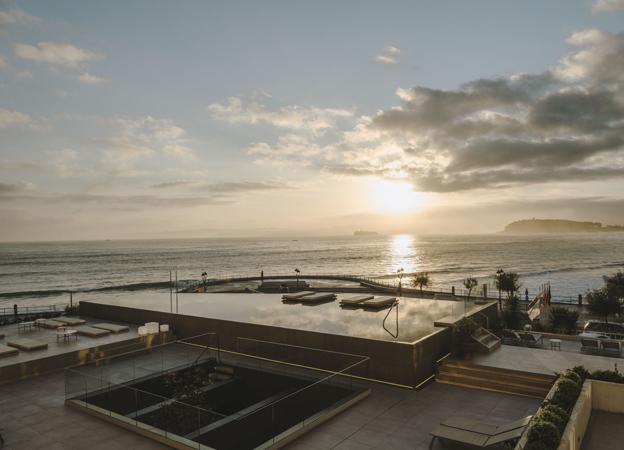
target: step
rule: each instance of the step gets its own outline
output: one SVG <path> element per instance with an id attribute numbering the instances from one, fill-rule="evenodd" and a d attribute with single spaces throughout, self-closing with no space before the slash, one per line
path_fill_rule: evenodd
<path id="1" fill-rule="evenodd" d="M 536 393 L 540 393 L 545 396 L 550 389 L 550 385 L 541 385 L 518 382 L 519 381 L 511 381 L 507 379 L 494 380 L 477 377 L 471 375 L 445 372 L 441 372 L 437 375 L 437 379 L 458 382 L 464 384 L 468 384 L 480 387 L 490 387 L 502 390 L 519 391 Z"/>
<path id="2" fill-rule="evenodd" d="M 463 361 L 447 360 L 440 366 L 440 370 L 445 369 L 450 369 L 470 371 L 474 374 L 478 374 L 483 377 L 496 379 L 500 377 L 511 378 L 518 380 L 536 381 L 540 381 L 544 383 L 552 384 L 555 379 L 555 375 L 537 373 L 503 368 L 479 365 Z"/>
<path id="3" fill-rule="evenodd" d="M 480 386 L 472 384 L 467 384 L 459 382 L 455 380 L 448 380 L 440 379 L 436 378 L 436 382 L 443 384 L 451 385 L 459 387 L 499 393 L 538 399 L 543 399 L 547 393 L 541 393 L 529 392 L 518 390 L 499 389 L 491 386 Z"/>
<path id="4" fill-rule="evenodd" d="M 453 367 L 443 366 L 439 368 L 439 374 L 446 374 L 451 376 L 456 375 L 461 375 L 492 382 L 499 382 L 502 380 L 506 383 L 511 383 L 519 385 L 531 386 L 549 390 L 554 380 L 550 379 L 527 377 L 522 375 L 512 374 L 506 374 L 502 375 L 497 373 L 489 373 L 485 371 L 479 370 L 455 368 Z"/>
<path id="5" fill-rule="evenodd" d="M 233 375 L 234 373 L 234 368 L 230 366 L 217 365 L 216 367 L 215 365 L 215 372 L 228 375 Z"/>

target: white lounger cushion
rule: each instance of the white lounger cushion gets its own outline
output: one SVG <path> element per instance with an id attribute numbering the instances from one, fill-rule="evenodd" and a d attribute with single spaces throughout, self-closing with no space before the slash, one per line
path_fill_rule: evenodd
<path id="1" fill-rule="evenodd" d="M 353 296 L 341 299 L 340 304 L 347 305 L 356 305 L 367 300 L 373 299 L 375 297 L 372 295 L 357 295 Z"/>
<path id="2" fill-rule="evenodd" d="M 307 291 L 301 291 L 301 292 L 285 294 L 282 297 L 283 300 L 298 300 L 303 297 L 306 296 L 313 295 L 314 293 L 315 292 Z"/>
<path id="3" fill-rule="evenodd" d="M 335 300 L 336 298 L 336 294 L 332 293 L 318 293 L 310 295 L 309 295 L 302 297 L 299 299 L 301 302 L 308 303 L 312 303 L 324 301 Z"/>
<path id="4" fill-rule="evenodd" d="M 371 300 L 367 300 L 361 303 L 363 307 L 380 307 L 390 305 L 396 302 L 396 297 L 384 296 L 380 297 L 375 297 Z"/>

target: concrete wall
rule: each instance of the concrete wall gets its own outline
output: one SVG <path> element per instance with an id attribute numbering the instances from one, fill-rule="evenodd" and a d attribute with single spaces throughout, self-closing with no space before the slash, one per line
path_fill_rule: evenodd
<path id="1" fill-rule="evenodd" d="M 435 361 L 450 352 L 452 343 L 452 329 L 440 329 L 433 334 L 414 343 L 391 342 L 313 332 L 222 320 L 126 307 L 86 302 L 80 302 L 81 314 L 106 320 L 127 322 L 141 324 L 152 321 L 170 324 L 175 335 L 179 338 L 187 338 L 211 332 L 218 333 L 221 348 L 245 353 L 245 349 L 240 349 L 238 337 L 242 337 L 359 355 L 368 356 L 370 360 L 366 368 L 362 367 L 354 374 L 378 380 L 410 387 L 416 386 L 434 373 Z"/>
<path id="2" fill-rule="evenodd" d="M 592 406 L 592 382 L 588 379 L 583 385 L 580 395 L 572 411 L 567 425 L 562 435 L 558 450 L 580 450 L 583 438 L 585 434 L 591 416 Z"/>

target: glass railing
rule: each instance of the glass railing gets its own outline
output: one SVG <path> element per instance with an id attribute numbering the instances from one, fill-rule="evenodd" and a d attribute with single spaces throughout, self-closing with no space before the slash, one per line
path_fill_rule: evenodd
<path id="1" fill-rule="evenodd" d="M 116 357 L 102 359 L 86 365 L 65 370 L 65 397 L 67 402 L 192 448 L 251 448 L 272 445 L 288 434 L 301 429 L 320 419 L 328 411 L 347 406 L 350 402 L 367 392 L 368 357 L 243 338 L 237 338 L 237 352 L 219 348 L 217 334 L 210 333 Z"/>

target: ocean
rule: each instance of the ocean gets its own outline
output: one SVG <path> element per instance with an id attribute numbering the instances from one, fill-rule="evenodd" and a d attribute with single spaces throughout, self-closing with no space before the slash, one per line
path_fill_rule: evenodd
<path id="1" fill-rule="evenodd" d="M 532 296 L 542 283 L 550 282 L 554 298 L 574 300 L 577 296 L 602 285 L 602 276 L 624 268 L 624 233 L 607 234 L 536 235 L 524 236 L 498 235 L 449 236 L 417 236 L 407 235 L 360 237 L 311 238 L 293 240 L 267 239 L 210 239 L 21 243 L 0 243 L 0 303 L 26 302 L 31 298 L 51 297 L 67 298 L 63 291 L 82 291 L 119 286 L 142 284 L 148 289 L 152 283 L 169 281 L 169 270 L 176 270 L 180 280 L 199 279 L 205 270 L 210 278 L 258 274 L 262 271 L 267 275 L 292 274 L 297 267 L 305 279 L 305 274 L 352 274 L 393 279 L 399 267 L 407 273 L 428 271 L 434 289 L 449 290 L 453 285 L 460 292 L 461 280 L 472 275 L 484 283 L 490 283 L 497 268 L 520 273 L 523 292 L 526 287 Z M 14 297 L 15 292 L 30 292 L 26 296 Z"/>

